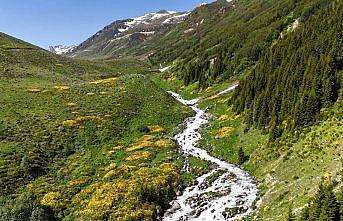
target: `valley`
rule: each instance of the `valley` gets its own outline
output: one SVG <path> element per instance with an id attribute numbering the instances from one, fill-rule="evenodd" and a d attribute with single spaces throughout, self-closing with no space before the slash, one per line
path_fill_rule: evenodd
<path id="1" fill-rule="evenodd" d="M 234 165 L 227 163 L 209 155 L 206 151 L 198 147 L 198 143 L 201 138 L 199 131 L 202 127 L 208 123 L 208 114 L 197 107 L 199 99 L 191 100 L 185 100 L 179 95 L 171 91 L 172 96 L 182 103 L 191 107 L 196 113 L 196 115 L 185 120 L 186 128 L 182 133 L 176 135 L 175 138 L 178 142 L 185 157 L 185 171 L 189 171 L 188 157 L 193 156 L 212 163 L 214 168 L 211 172 L 203 175 L 197 178 L 195 186 L 188 187 L 181 196 L 171 203 L 172 207 L 166 213 L 164 220 L 182 220 L 186 219 L 209 220 L 236 220 L 239 218 L 245 217 L 252 212 L 252 205 L 258 194 L 258 189 L 252 178 L 244 171 Z M 227 93 L 235 87 L 232 87 L 217 94 L 220 95 Z"/>
<path id="2" fill-rule="evenodd" d="M 200 4 L 189 11 L 181 12 L 162 10 L 137 17 L 114 21 L 78 45 L 68 47 L 60 45 L 44 49 L 0 32 L 0 220 L 9 221 L 81 220 L 156 221 L 207 220 L 340 221 L 343 216 L 343 90 L 343 47 L 342 43 L 343 5 L 340 0 L 278 0 L 274 1 L 219 0 L 206 4 Z"/>

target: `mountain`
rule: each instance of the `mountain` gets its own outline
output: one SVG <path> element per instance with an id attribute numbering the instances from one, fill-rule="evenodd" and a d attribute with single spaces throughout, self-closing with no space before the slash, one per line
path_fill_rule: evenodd
<path id="1" fill-rule="evenodd" d="M 0 177 L 0 220 L 160 220 L 164 211 L 183 215 L 184 210 L 174 199 L 178 194 L 190 212 L 180 219 L 197 219 L 212 208 L 227 220 L 249 213 L 247 220 L 262 220 L 335 221 L 343 218 L 342 158 L 343 146 L 343 88 L 342 34 L 343 2 L 339 0 L 219 0 L 212 3 L 199 5 L 190 12 L 180 13 L 165 11 L 147 14 L 141 17 L 116 21 L 98 32 L 65 56 L 60 56 L 4 34 L 0 34 Z M 254 189 L 257 184 L 259 191 L 253 207 L 245 207 L 249 194 L 236 195 L 245 188 L 239 184 L 240 177 L 194 156 L 209 153 L 217 163 L 221 160 L 239 166 L 246 177 L 253 176 L 256 183 L 246 189 Z M 183 121 L 187 123 L 186 137 L 176 136 L 182 147 L 200 139 L 198 147 L 184 155 L 171 136 L 186 128 L 176 126 Z M 190 102 L 176 97 L 203 115 L 192 118 L 192 111 L 174 100 L 165 91 L 177 92 Z M 234 195 L 238 200 L 230 200 L 221 207 L 208 201 Z M 202 192 L 216 185 L 223 187 L 232 182 L 233 186 L 223 191 Z M 206 127 L 196 128 L 205 121 L 209 122 Z M 190 190 L 193 197 L 186 199 Z"/>
<path id="2" fill-rule="evenodd" d="M 149 61 L 156 66 L 171 66 L 170 70 L 153 77 L 166 90 L 176 91 L 192 98 L 202 96 L 204 101 L 199 106 L 209 108 L 214 118 L 208 128 L 204 129 L 204 141 L 200 144 L 216 157 L 240 164 L 257 178 L 261 189 L 260 200 L 256 203 L 257 209 L 252 219 L 261 220 L 321 220 L 315 217 L 329 217 L 328 211 L 333 214 L 329 220 L 339 220 L 338 202 L 341 198 L 342 186 L 342 154 L 343 148 L 342 131 L 342 73 L 342 20 L 343 6 L 342 1 L 333 0 L 271 1 L 249 1 L 238 0 L 230 2 L 220 1 L 199 7 L 192 12 L 185 21 L 154 42 L 145 42 L 153 52 L 149 57 Z M 219 89 L 234 82 L 239 82 L 239 85 L 231 96 L 223 97 L 213 96 Z M 336 191 L 325 193 L 333 184 Z M 333 206 L 328 206 L 328 197 L 332 197 Z"/>
<path id="3" fill-rule="evenodd" d="M 77 46 L 69 46 L 58 45 L 54 46 L 50 46 L 49 49 L 50 52 L 60 55 L 65 55 L 73 52 L 76 47 Z"/>
<path id="4" fill-rule="evenodd" d="M 146 41 L 155 39 L 166 32 L 179 23 L 185 20 L 189 13 L 179 13 L 172 11 L 161 10 L 161 11 L 144 15 L 140 17 L 116 21 L 105 27 L 94 35 L 76 47 L 71 51 L 67 53 L 68 56 L 80 58 L 87 58 L 98 59 L 122 57 L 131 48 L 138 45 Z"/>

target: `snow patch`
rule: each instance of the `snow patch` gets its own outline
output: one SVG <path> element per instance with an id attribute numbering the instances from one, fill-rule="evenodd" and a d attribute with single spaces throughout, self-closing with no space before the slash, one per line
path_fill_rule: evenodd
<path id="1" fill-rule="evenodd" d="M 166 19 L 166 20 L 162 22 L 162 24 L 175 23 L 179 23 L 183 21 L 183 19 L 184 19 L 192 12 L 188 12 L 184 13 L 178 14 Z"/>
<path id="2" fill-rule="evenodd" d="M 58 46 L 51 46 L 49 47 L 49 51 L 59 55 L 64 55 L 68 53 L 70 53 L 75 50 L 76 46 L 77 47 L 76 45 L 70 46 L 56 45 Z"/>
<path id="3" fill-rule="evenodd" d="M 184 31 L 185 34 L 189 33 L 195 30 L 193 29 L 195 28 L 191 28 L 189 29 Z"/>
<path id="4" fill-rule="evenodd" d="M 169 70 L 171 67 L 172 66 L 169 66 L 159 69 L 160 72 L 164 72 Z"/>
<path id="5" fill-rule="evenodd" d="M 150 24 L 156 20 L 163 19 L 161 18 L 168 17 L 168 18 L 171 16 L 178 13 L 174 11 L 170 11 L 162 10 L 162 11 L 154 13 L 149 13 L 139 17 L 128 19 L 130 20 L 124 23 L 125 28 L 118 29 L 120 33 L 121 32 L 124 32 L 135 26 L 146 24 Z M 178 15 L 174 16 L 170 18 L 177 18 Z"/>

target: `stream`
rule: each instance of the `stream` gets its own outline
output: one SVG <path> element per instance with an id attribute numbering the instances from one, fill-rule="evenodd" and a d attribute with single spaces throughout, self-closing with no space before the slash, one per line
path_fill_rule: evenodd
<path id="1" fill-rule="evenodd" d="M 208 123 L 209 114 L 198 107 L 199 99 L 189 100 L 183 99 L 179 94 L 172 92 L 167 92 L 180 102 L 188 106 L 194 110 L 197 115 L 187 118 L 184 123 L 186 127 L 183 131 L 176 135 L 175 138 L 179 144 L 185 157 L 185 163 L 184 170 L 189 172 L 188 157 L 193 156 L 208 161 L 215 165 L 211 172 L 203 175 L 197 178 L 194 186 L 187 187 L 180 196 L 170 203 L 171 207 L 165 214 L 163 218 L 164 221 L 204 220 L 208 221 L 221 220 L 235 220 L 245 217 L 251 213 L 253 204 L 258 194 L 258 187 L 252 178 L 247 172 L 232 164 L 223 161 L 210 155 L 208 152 L 198 147 L 198 143 L 201 138 L 200 129 Z M 220 95 L 227 93 L 235 88 L 235 85 L 217 94 Z"/>

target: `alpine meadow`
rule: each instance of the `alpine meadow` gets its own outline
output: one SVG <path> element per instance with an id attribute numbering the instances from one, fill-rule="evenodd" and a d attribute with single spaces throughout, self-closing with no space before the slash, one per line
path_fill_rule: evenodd
<path id="1" fill-rule="evenodd" d="M 218 0 L 197 5 L 188 11 L 175 11 L 163 9 L 137 17 L 113 21 L 80 44 L 51 46 L 45 49 L 0 31 L 0 221 L 104 221 L 108 220 L 129 221 L 180 221 L 184 220 L 233 221 L 343 221 L 343 0 Z M 77 1 L 80 8 L 86 7 L 81 1 Z M 52 20 L 55 13 L 46 13 Z M 16 27 L 16 23 L 8 20 L 12 27 Z"/>

